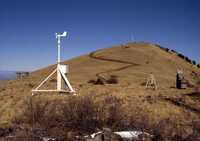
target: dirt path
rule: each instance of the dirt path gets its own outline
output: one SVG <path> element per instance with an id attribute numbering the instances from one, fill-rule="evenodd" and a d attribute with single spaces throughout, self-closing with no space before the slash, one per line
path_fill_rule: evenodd
<path id="1" fill-rule="evenodd" d="M 107 71 L 101 72 L 96 74 L 97 77 L 103 77 L 100 75 L 107 73 L 116 72 L 114 71 L 119 71 L 132 67 L 136 66 L 140 66 L 140 64 L 137 64 L 132 62 L 126 61 L 115 59 L 106 58 L 102 57 L 97 57 L 95 54 L 99 51 L 96 51 L 89 54 L 90 59 L 91 58 L 104 61 L 114 62 L 123 64 L 127 64 L 127 66 L 119 67 L 121 68 L 112 69 Z"/>

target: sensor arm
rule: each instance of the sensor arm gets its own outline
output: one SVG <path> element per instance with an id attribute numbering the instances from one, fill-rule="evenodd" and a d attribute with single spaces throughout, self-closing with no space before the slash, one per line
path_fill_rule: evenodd
<path id="1" fill-rule="evenodd" d="M 60 43 L 61 37 L 66 37 L 67 36 L 67 32 L 66 31 L 61 34 L 56 33 L 57 44 L 58 48 L 58 53 L 57 58 L 58 56 L 57 61 L 57 63 L 60 64 L 61 60 L 61 59 L 60 55 L 61 57 L 60 53 L 60 49 L 61 47 Z"/>

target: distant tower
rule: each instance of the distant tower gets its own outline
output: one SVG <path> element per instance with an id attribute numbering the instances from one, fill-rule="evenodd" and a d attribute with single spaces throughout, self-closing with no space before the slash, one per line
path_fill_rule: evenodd
<path id="1" fill-rule="evenodd" d="M 153 74 L 154 73 L 150 73 L 149 78 L 147 80 L 146 85 L 146 89 L 150 88 L 154 88 L 152 89 L 157 90 L 157 83 Z"/>
<path id="2" fill-rule="evenodd" d="M 32 90 L 32 94 L 33 96 L 35 92 L 58 92 L 67 93 L 71 93 L 75 94 L 75 90 L 72 87 L 70 83 L 65 74 L 68 73 L 68 66 L 64 65 L 61 65 L 60 52 L 61 44 L 60 46 L 61 38 L 61 37 L 65 37 L 67 36 L 67 32 L 62 33 L 64 34 L 60 34 L 56 33 L 57 45 L 58 49 L 57 62 L 57 68 L 46 78 L 39 84 L 39 86 Z M 55 90 L 39 89 L 51 76 L 52 78 L 52 75 L 56 73 L 57 71 L 57 86 Z"/>

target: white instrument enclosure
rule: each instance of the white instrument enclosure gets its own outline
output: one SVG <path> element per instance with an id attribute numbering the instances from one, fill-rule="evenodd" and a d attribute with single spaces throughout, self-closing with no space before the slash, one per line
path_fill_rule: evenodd
<path id="1" fill-rule="evenodd" d="M 68 74 L 69 72 L 69 66 L 67 65 L 60 65 L 60 71 L 64 74 Z"/>

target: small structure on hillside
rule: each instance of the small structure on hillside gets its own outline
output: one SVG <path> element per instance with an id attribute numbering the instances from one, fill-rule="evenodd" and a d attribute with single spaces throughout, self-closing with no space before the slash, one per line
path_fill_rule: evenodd
<path id="1" fill-rule="evenodd" d="M 150 73 L 150 74 L 147 80 L 146 85 L 146 89 L 150 88 L 156 90 L 157 90 L 158 87 L 157 84 L 156 80 L 153 74 L 154 73 Z"/>
<path id="2" fill-rule="evenodd" d="M 25 78 L 29 76 L 30 73 L 28 72 L 16 72 L 16 78 L 19 79 Z"/>
<path id="3" fill-rule="evenodd" d="M 177 70 L 176 77 L 176 88 L 181 89 L 186 89 L 188 84 L 186 79 L 184 77 L 183 71 L 181 70 Z"/>

